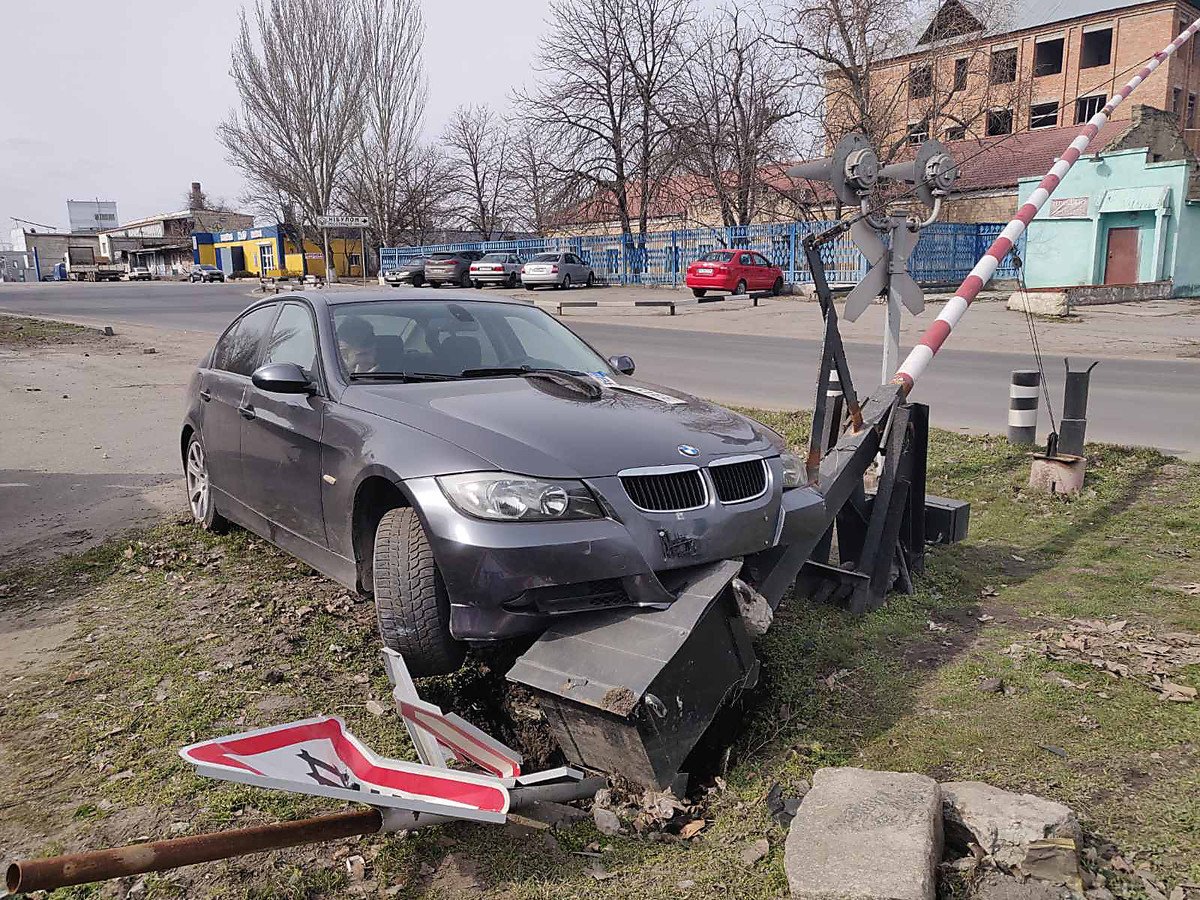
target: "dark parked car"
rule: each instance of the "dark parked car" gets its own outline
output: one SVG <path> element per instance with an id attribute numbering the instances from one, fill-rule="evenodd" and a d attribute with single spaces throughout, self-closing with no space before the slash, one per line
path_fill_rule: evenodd
<path id="1" fill-rule="evenodd" d="M 439 252 L 430 254 L 426 261 L 424 276 L 425 281 L 435 288 L 443 284 L 451 284 L 463 287 L 471 287 L 470 264 L 482 258 L 483 252 L 466 250 L 453 252 Z"/>
<path id="2" fill-rule="evenodd" d="M 205 264 L 194 266 L 189 273 L 189 281 L 205 283 L 208 282 L 222 282 L 226 281 L 224 272 L 214 266 Z"/>
<path id="3" fill-rule="evenodd" d="M 674 599 L 662 580 L 678 569 L 764 551 L 784 543 L 805 514 L 804 468 L 776 433 L 750 419 L 694 397 L 636 381 L 629 357 L 605 358 L 549 314 L 518 300 L 437 296 L 413 291 L 270 297 L 251 306 L 227 328 L 191 379 L 180 444 L 191 511 L 204 528 L 217 529 L 230 519 L 279 545 L 341 584 L 374 596 L 382 638 L 420 675 L 451 671 L 461 663 L 467 642 L 490 641 L 544 630 L 554 616 L 620 606 L 660 608 Z"/>
<path id="4" fill-rule="evenodd" d="M 393 286 L 402 286 L 408 284 L 419 288 L 425 281 L 425 258 L 407 260 L 384 272 L 382 277 L 386 283 Z"/>

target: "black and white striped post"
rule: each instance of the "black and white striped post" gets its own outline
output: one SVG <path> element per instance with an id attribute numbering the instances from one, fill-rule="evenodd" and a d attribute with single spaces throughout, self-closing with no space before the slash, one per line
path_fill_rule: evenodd
<path id="1" fill-rule="evenodd" d="M 1033 445 L 1036 441 L 1037 414 L 1040 385 L 1040 372 L 1036 370 L 1014 370 L 1011 377 L 1010 392 L 1010 403 L 1008 423 L 1008 442 L 1017 445 Z"/>

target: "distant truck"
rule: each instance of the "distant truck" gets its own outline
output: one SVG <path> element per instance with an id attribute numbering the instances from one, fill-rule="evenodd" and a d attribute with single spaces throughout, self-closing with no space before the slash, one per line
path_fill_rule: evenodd
<path id="1" fill-rule="evenodd" d="M 69 247 L 64 257 L 67 279 L 78 281 L 119 281 L 126 271 L 123 266 L 112 264 L 105 258 L 96 258 L 94 251 L 91 247 Z"/>

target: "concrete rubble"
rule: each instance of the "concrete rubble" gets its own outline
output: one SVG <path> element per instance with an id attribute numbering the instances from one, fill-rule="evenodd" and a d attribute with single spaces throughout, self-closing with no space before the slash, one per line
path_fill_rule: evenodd
<path id="1" fill-rule="evenodd" d="M 1029 794 L 1013 793 L 977 781 L 940 784 L 923 775 L 844 768 L 819 769 L 792 822 L 785 846 L 784 864 L 792 895 L 810 900 L 934 900 L 940 868 L 973 884 L 973 894 L 982 900 L 1052 900 L 1083 896 L 1085 888 L 1102 889 L 1104 879 L 1086 874 L 1080 866 L 1081 829 L 1072 810 L 1062 804 Z"/>
<path id="2" fill-rule="evenodd" d="M 936 872 L 943 848 L 941 796 L 936 782 L 927 776 L 910 773 L 879 772 L 853 768 L 826 768 L 818 770 L 791 825 L 785 847 L 785 869 L 793 896 L 817 900 L 933 900 L 936 889 Z"/>

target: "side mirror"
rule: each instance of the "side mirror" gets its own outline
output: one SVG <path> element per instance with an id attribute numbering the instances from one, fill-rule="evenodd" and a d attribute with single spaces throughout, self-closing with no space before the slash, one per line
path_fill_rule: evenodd
<path id="1" fill-rule="evenodd" d="M 632 358 L 626 354 L 609 357 L 608 362 L 620 373 L 626 375 L 632 375 L 635 370 L 635 364 Z"/>
<path id="2" fill-rule="evenodd" d="M 299 366 L 293 363 L 275 363 L 262 366 L 252 373 L 252 385 L 264 391 L 283 394 L 310 394 L 315 392 L 315 387 Z"/>

